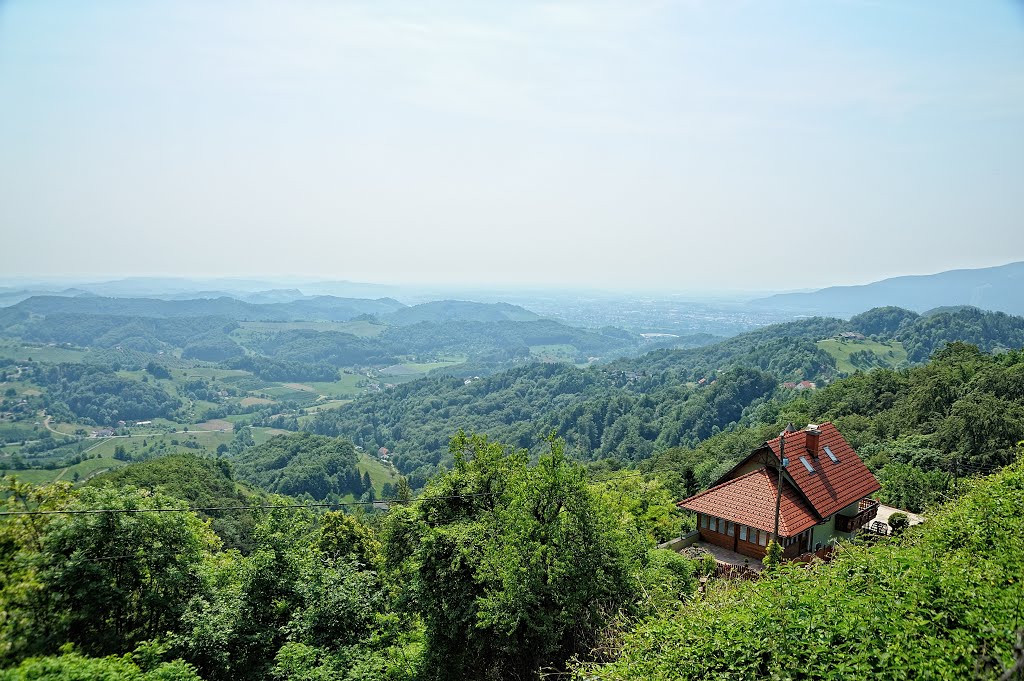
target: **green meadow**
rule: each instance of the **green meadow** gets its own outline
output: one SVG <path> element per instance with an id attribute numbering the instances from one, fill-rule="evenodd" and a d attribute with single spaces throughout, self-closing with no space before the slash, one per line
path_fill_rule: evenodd
<path id="1" fill-rule="evenodd" d="M 863 340 L 841 340 L 832 338 L 823 340 L 817 342 L 818 347 L 825 351 L 836 360 L 837 369 L 845 373 L 852 373 L 859 370 L 865 370 L 873 366 L 890 367 L 895 367 L 907 362 L 907 352 L 899 341 L 894 341 L 883 343 L 867 339 Z M 867 352 L 874 356 L 871 364 L 863 364 L 859 366 L 850 360 L 852 354 Z"/>

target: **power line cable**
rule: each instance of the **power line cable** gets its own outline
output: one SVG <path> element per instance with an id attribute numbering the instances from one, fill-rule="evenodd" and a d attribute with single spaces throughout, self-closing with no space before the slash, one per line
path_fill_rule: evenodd
<path id="1" fill-rule="evenodd" d="M 175 507 L 119 509 L 69 509 L 36 511 L 0 511 L 0 516 L 72 515 L 114 513 L 155 513 L 224 511 L 239 510 L 266 510 L 316 508 L 334 508 L 358 506 L 371 506 L 375 503 L 400 504 L 409 504 L 432 500 L 437 500 L 493 496 L 496 492 L 484 492 L 458 495 L 431 496 L 418 499 L 403 500 L 397 499 L 383 499 L 372 502 L 331 502 L 303 504 L 269 504 L 182 508 Z"/>

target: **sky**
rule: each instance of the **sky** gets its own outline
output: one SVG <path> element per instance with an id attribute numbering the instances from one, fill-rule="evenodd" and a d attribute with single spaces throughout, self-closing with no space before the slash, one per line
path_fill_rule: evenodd
<path id="1" fill-rule="evenodd" d="M 294 276 L 399 283 L 599 287 L 674 291 L 808 288 L 1024 260 L 1024 4 L 1008 0 L 740 0 L 495 2 L 290 0 L 0 0 L 0 276 Z"/>

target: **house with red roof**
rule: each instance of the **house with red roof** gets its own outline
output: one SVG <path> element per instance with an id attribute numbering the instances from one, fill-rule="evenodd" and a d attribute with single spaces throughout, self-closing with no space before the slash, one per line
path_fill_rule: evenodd
<path id="1" fill-rule="evenodd" d="M 791 426 L 778 437 L 757 448 L 707 490 L 680 502 L 677 506 L 697 513 L 697 526 L 701 540 L 754 558 L 763 558 L 775 531 L 776 504 L 779 508 L 778 535 L 784 558 L 792 558 L 827 546 L 840 538 L 850 538 L 875 517 L 879 503 L 869 497 L 880 489 L 879 483 L 833 424 L 826 423 L 797 430 Z"/>

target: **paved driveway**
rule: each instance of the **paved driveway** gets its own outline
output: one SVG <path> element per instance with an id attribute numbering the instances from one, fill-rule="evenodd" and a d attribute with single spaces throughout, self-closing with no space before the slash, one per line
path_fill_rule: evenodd
<path id="1" fill-rule="evenodd" d="M 697 541 L 694 545 L 705 550 L 713 556 L 718 563 L 726 564 L 735 567 L 746 567 L 759 573 L 763 568 L 763 564 L 761 559 L 746 556 L 713 544 L 701 541 Z"/>
<path id="2" fill-rule="evenodd" d="M 923 516 L 906 511 L 893 507 L 884 505 L 880 505 L 877 512 L 875 520 L 880 521 L 888 525 L 888 520 L 891 514 L 898 512 L 905 513 L 908 517 L 910 525 L 920 524 L 924 520 Z"/>

